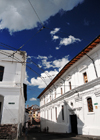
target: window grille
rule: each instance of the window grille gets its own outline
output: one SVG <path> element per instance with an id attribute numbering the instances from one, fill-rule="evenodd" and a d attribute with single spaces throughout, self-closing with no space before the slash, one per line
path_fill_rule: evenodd
<path id="1" fill-rule="evenodd" d="M 87 99 L 88 109 L 89 112 L 93 112 L 93 109 L 92 100 L 93 99 L 89 98 Z"/>

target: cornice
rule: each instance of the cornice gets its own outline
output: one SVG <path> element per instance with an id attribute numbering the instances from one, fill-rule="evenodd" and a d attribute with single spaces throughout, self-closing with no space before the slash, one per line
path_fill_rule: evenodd
<path id="1" fill-rule="evenodd" d="M 59 101 L 63 100 L 64 102 L 64 100 L 68 101 L 68 99 L 65 99 L 72 96 L 73 95 L 78 96 L 76 95 L 74 95 L 78 92 L 80 92 L 80 93 L 79 97 L 80 95 L 81 97 L 78 98 L 77 96 L 75 100 L 77 103 L 77 101 L 81 101 L 82 100 L 82 96 L 84 93 L 85 95 L 90 93 L 91 92 L 90 89 L 92 89 L 92 91 L 96 96 L 100 96 L 100 90 L 97 88 L 94 89 L 92 88 L 100 84 L 100 77 L 98 78 L 97 78 L 85 84 L 75 88 L 71 90 L 60 96 L 48 103 L 42 106 L 41 108 L 45 108 L 43 107 L 51 105 Z"/>

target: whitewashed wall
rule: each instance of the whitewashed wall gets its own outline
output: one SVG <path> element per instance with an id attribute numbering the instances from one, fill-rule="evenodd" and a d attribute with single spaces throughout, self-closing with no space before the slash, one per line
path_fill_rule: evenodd
<path id="1" fill-rule="evenodd" d="M 22 61 L 25 62 L 26 60 L 26 56 L 25 52 L 18 52 L 14 54 L 14 58 L 18 57 L 16 58 L 19 60 L 16 60 L 10 57 L 8 57 L 0 53 L 0 66 L 3 66 L 4 68 L 4 72 L 3 79 L 4 80 L 0 81 L 0 95 L 4 97 L 3 104 L 2 102 L 3 107 L 2 114 L 1 124 L 20 124 L 20 123 L 24 124 L 24 117 L 25 101 L 23 91 L 23 84 L 25 77 L 25 67 L 26 69 L 25 63 L 23 64 L 18 62 L 18 61 Z M 0 52 L 6 52 L 6 54 L 10 56 L 12 53 L 13 55 L 13 51 L 7 51 L 5 50 Z M 8 104 L 10 103 L 15 103 L 13 104 Z"/>
<path id="2" fill-rule="evenodd" d="M 95 135 L 99 136 L 100 134 L 100 120 L 99 118 L 100 114 L 100 44 L 96 47 L 87 54 L 93 59 L 95 64 L 98 77 L 97 79 L 92 60 L 85 55 L 68 69 L 62 76 L 62 77 L 57 80 L 51 88 L 50 86 L 50 90 L 47 90 L 40 98 L 40 105 L 41 123 L 41 128 L 42 130 L 48 126 L 50 132 L 55 132 L 66 133 L 66 132 L 70 133 L 71 131 L 70 117 L 73 113 L 77 115 L 77 124 L 78 134 L 91 135 Z M 93 112 L 88 112 L 87 101 L 88 96 L 92 98 L 93 108 Z M 87 72 L 88 82 L 89 83 L 84 83 L 83 74 L 85 72 Z M 61 107 L 62 103 L 64 106 L 64 120 L 62 120 L 62 116 Z M 57 107 L 57 121 L 55 118 L 55 107 Z M 72 90 L 69 89 L 69 81 L 71 81 L 72 86 Z M 55 95 L 55 91 L 54 86 L 56 87 L 56 99 L 54 99 Z M 94 103 L 98 103 L 97 108 L 96 110 Z M 50 101 L 50 95 L 52 95 L 53 97 L 52 101 Z M 52 119 L 50 119 L 51 113 L 50 109 L 51 111 L 52 109 Z M 63 95 L 61 95 L 61 87 L 63 91 Z M 49 112 L 49 116 L 47 119 L 47 112 Z M 45 101 L 45 105 L 44 102 L 44 95 L 46 100 Z M 73 104 L 73 106 L 71 106 L 71 101 Z M 46 102 L 46 101 L 48 97 L 48 102 Z M 62 80 L 64 78 L 65 82 Z M 51 90 L 52 92 L 49 91 Z"/>

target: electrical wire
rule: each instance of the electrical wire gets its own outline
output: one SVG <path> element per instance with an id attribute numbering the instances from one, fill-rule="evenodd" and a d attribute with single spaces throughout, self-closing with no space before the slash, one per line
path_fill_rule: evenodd
<path id="1" fill-rule="evenodd" d="M 31 59 L 31 62 L 41 70 L 43 71 L 41 72 L 44 72 L 51 81 L 53 79 L 49 78 L 52 76 L 45 71 L 38 65 Z M 53 83 L 54 88 L 55 90 L 55 87 Z M 43 78 L 42 76 L 41 78 Z"/>
<path id="2" fill-rule="evenodd" d="M 45 26 L 44 25 L 41 20 L 34 7 L 30 1 L 31 0 L 28 0 L 32 8 L 40 22 L 42 26 L 43 27 L 50 30 L 55 30 L 50 28 L 49 28 Z M 58 31 L 64 34 L 67 34 L 61 31 Z"/>
<path id="3" fill-rule="evenodd" d="M 2 45 L 4 46 L 2 47 L 7 46 L 8 47 L 16 50 L 17 49 L 9 45 L 5 44 L 1 42 L 0 43 Z"/>
<path id="4" fill-rule="evenodd" d="M 30 67 L 26 65 L 29 69 L 33 71 L 36 75 L 38 75 L 46 85 L 47 87 L 47 84 L 43 78 L 35 71 Z M 1 52 L 0 53 L 7 56 L 12 58 L 12 57 L 13 56 L 9 56 L 9 54 L 10 53 L 7 53 L 3 51 Z M 17 57 L 15 58 L 15 55 L 13 58 L 14 59 L 16 60 L 17 59 L 18 59 Z M 25 65 L 21 60 L 19 61 L 17 60 L 18 62 L 23 63 Z M 8 54 L 8 55 L 7 55 L 7 54 Z"/>
<path id="5" fill-rule="evenodd" d="M 43 80 L 47 87 L 47 84 L 43 78 L 35 71 L 31 68 L 32 67 L 26 66 L 31 70 Z"/>
<path id="6" fill-rule="evenodd" d="M 43 23 L 42 22 L 35 9 L 30 1 L 31 0 L 28 0 L 32 8 L 39 20 L 42 26 L 43 26 Z"/>

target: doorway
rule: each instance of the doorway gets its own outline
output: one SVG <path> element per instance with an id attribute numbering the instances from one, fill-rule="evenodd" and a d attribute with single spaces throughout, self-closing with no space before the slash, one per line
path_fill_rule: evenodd
<path id="1" fill-rule="evenodd" d="M 0 124 L 1 122 L 1 101 L 0 103 Z"/>
<path id="2" fill-rule="evenodd" d="M 71 133 L 78 134 L 77 127 L 77 116 L 75 115 L 70 115 L 71 128 Z"/>

